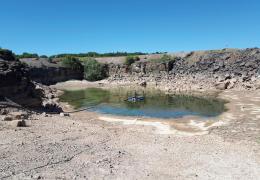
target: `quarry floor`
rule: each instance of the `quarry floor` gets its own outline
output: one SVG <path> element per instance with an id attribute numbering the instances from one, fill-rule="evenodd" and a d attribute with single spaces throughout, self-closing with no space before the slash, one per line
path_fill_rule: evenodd
<path id="1" fill-rule="evenodd" d="M 137 119 L 122 117 L 105 116 L 90 112 L 81 112 L 72 114 L 69 118 L 58 115 L 50 115 L 46 117 L 40 114 L 34 114 L 28 122 L 29 127 L 21 128 L 15 126 L 13 122 L 0 122 L 0 179 L 222 179 L 242 179 L 251 180 L 260 179 L 260 91 L 238 91 L 230 90 L 219 93 L 219 97 L 230 101 L 226 106 L 229 110 L 215 119 L 203 120 L 197 117 L 187 117 L 179 119 L 178 123 L 166 122 L 153 119 Z M 64 104 L 64 109 L 69 111 L 70 107 Z"/>

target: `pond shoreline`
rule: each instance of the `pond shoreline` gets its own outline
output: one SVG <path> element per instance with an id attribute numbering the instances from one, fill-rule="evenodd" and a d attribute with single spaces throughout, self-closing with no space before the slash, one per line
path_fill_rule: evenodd
<path id="1" fill-rule="evenodd" d="M 206 120 L 198 116 L 189 116 L 180 118 L 168 119 L 168 121 L 164 119 L 156 118 L 137 118 L 121 116 L 110 115 L 106 115 L 98 113 L 92 112 L 91 113 L 96 115 L 96 117 L 101 117 L 100 120 L 105 121 L 115 121 L 120 122 L 124 125 L 124 120 L 134 120 L 133 122 L 129 121 L 125 124 L 146 124 L 142 122 L 157 122 L 162 123 L 168 127 L 168 133 L 173 134 L 183 134 L 192 135 L 192 133 L 197 134 L 205 134 L 217 131 L 219 127 L 230 127 L 236 117 L 240 116 L 239 120 L 243 115 L 235 115 L 238 114 L 237 109 L 238 104 L 240 109 L 247 105 L 247 101 L 251 101 L 251 97 L 254 97 L 255 92 L 260 92 L 260 90 L 251 91 L 227 90 L 223 91 L 215 90 L 201 90 L 199 91 L 182 91 L 172 92 L 169 94 L 189 94 L 194 95 L 200 97 L 212 97 L 221 99 L 227 101 L 226 106 L 228 110 L 220 115 L 216 117 L 209 118 Z M 55 88 L 62 92 L 66 90 L 80 90 L 88 88 L 100 88 L 109 89 L 118 87 L 106 80 L 95 82 L 73 80 L 62 83 L 59 83 L 50 87 Z M 162 89 L 161 86 L 157 87 L 152 85 L 147 87 L 142 87 L 136 84 L 123 83 L 119 85 L 119 87 L 126 88 L 136 87 L 141 88 L 145 88 L 158 89 L 165 93 L 169 93 L 166 89 Z M 245 98 L 243 102 L 237 102 L 239 96 L 250 96 L 250 98 Z M 74 108 L 67 104 L 65 105 L 71 109 Z M 247 112 L 246 115 L 252 115 L 252 112 Z M 88 112 L 81 112 L 87 115 Z M 160 134 L 162 132 L 158 131 L 156 132 Z M 260 118 L 260 112 L 259 115 Z"/>
<path id="2" fill-rule="evenodd" d="M 222 120 L 218 122 L 218 116 L 214 117 L 202 117 L 198 115 L 186 115 L 182 117 L 169 118 L 151 117 L 126 116 L 100 113 L 91 111 L 89 112 L 96 114 L 99 120 L 110 122 L 119 122 L 122 124 L 133 125 L 140 124 L 138 125 L 152 126 L 156 128 L 158 134 L 179 134 L 191 136 L 189 135 L 195 135 L 204 134 L 209 132 L 208 130 L 213 127 L 218 126 L 225 124 Z M 96 88 L 109 89 L 114 88 L 107 84 L 102 84 L 102 86 L 99 84 L 87 82 L 82 82 L 78 84 L 87 83 L 87 85 L 78 87 L 74 85 L 72 89 L 66 85 L 73 83 L 72 84 L 78 83 L 74 81 L 70 82 L 66 82 L 64 87 L 61 83 L 54 87 L 58 88 L 59 90 L 66 91 L 78 91 L 83 90 L 86 88 Z M 205 96 L 212 98 L 216 98 L 216 92 L 210 92 Z M 137 88 L 142 88 L 143 91 L 145 88 L 133 86 L 131 87 L 127 86 L 121 86 L 120 88 L 126 89 Z M 205 97 L 201 92 L 197 92 L 192 94 L 200 97 Z M 65 103 L 67 107 L 72 108 L 69 110 L 77 110 L 67 103 Z M 149 87 L 151 88 L 147 91 L 153 91 L 157 88 L 153 87 Z M 88 111 L 85 111 L 85 116 L 88 116 Z M 188 95 L 188 92 L 185 93 Z M 223 116 L 222 114 L 219 116 Z"/>
<path id="3" fill-rule="evenodd" d="M 206 124 L 196 123 L 196 117 L 186 117 L 186 125 L 184 120 L 167 126 L 153 119 L 148 120 L 132 119 L 110 116 L 105 116 L 91 112 L 81 112 L 73 113 L 68 116 L 62 116 L 54 114 L 33 114 L 29 121 L 31 122 L 29 127 L 23 128 L 14 126 L 12 122 L 1 123 L 0 136 L 0 166 L 2 170 L 0 174 L 0 179 L 35 179 L 39 178 L 50 179 L 72 179 L 76 177 L 81 179 L 130 179 L 231 179 L 257 179 L 260 175 L 260 141 L 259 137 L 260 99 L 260 91 L 239 91 L 230 90 L 219 92 L 218 97 L 229 100 L 227 105 L 228 111 L 216 118 L 224 124 Z M 82 82 L 75 82 L 71 84 L 67 82 L 63 84 L 58 84 L 56 88 L 64 90 L 73 86 L 80 88 L 93 87 L 93 83 L 89 86 Z M 60 103 L 64 111 L 69 111 L 73 108 L 65 103 Z M 194 127 L 192 133 L 187 128 L 187 124 Z M 94 83 L 97 87 L 102 86 L 98 83 Z M 171 134 L 168 128 L 172 128 Z"/>
<path id="4" fill-rule="evenodd" d="M 129 88 L 146 89 L 155 90 L 159 90 L 167 94 L 177 94 L 202 96 L 207 97 L 207 96 L 216 97 L 222 92 L 221 90 L 211 89 L 202 89 L 192 90 L 188 89 L 178 90 L 170 90 L 163 85 L 159 86 L 158 86 L 153 83 L 151 83 L 146 86 L 142 86 L 137 83 L 125 82 L 120 82 L 114 81 L 116 82 L 110 82 L 108 79 L 94 82 L 92 82 L 84 80 L 72 80 L 55 84 L 56 85 L 51 85 L 50 87 L 57 89 L 61 91 L 66 90 L 70 91 L 79 90 L 83 90 L 87 88 L 99 88 L 108 89 Z"/>

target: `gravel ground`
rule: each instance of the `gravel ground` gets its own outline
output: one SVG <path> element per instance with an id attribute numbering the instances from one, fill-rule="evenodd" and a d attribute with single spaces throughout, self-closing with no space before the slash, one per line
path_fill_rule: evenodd
<path id="1" fill-rule="evenodd" d="M 32 120 L 28 121 L 31 127 L 21 128 L 15 127 L 14 122 L 0 122 L 0 179 L 222 179 L 240 179 L 251 180 L 260 179 L 260 144 L 259 140 L 260 108 L 260 92 L 239 92 L 227 91 L 219 95 L 231 102 L 227 105 L 230 110 L 218 118 L 222 121 L 225 121 L 225 125 L 200 131 L 208 132 L 202 135 L 192 135 L 160 134 L 155 126 L 151 126 L 131 124 L 126 125 L 120 122 L 109 122 L 100 120 L 99 115 L 88 112 L 73 113 L 70 117 L 62 117 L 58 115 L 52 115 L 47 117 L 40 115 L 33 115 Z"/>

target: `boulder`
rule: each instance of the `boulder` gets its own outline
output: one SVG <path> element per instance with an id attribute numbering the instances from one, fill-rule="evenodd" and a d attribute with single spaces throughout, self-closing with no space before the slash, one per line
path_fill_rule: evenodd
<path id="1" fill-rule="evenodd" d="M 44 111 L 41 115 L 44 117 L 48 117 L 47 113 L 45 112 Z"/>
<path id="2" fill-rule="evenodd" d="M 29 126 L 25 120 L 22 120 L 17 122 L 17 127 L 28 127 Z"/>
<path id="3" fill-rule="evenodd" d="M 8 114 L 8 110 L 0 107 L 0 115 L 7 115 Z"/>
<path id="4" fill-rule="evenodd" d="M 50 99 L 56 98 L 55 97 L 55 95 L 53 93 L 49 93 L 45 96 Z"/>
<path id="5" fill-rule="evenodd" d="M 43 108 L 44 111 L 51 112 L 58 112 L 58 113 L 62 112 L 62 108 L 60 107 L 58 103 L 50 99 L 45 99 L 47 100 L 44 100 L 42 104 Z"/>
<path id="6" fill-rule="evenodd" d="M 249 89 L 253 88 L 253 85 L 249 84 L 245 84 L 245 86 L 248 90 Z"/>
<path id="7" fill-rule="evenodd" d="M 3 116 L 2 119 L 2 121 L 12 121 L 13 119 L 13 117 L 8 115 L 7 116 Z"/>
<path id="8" fill-rule="evenodd" d="M 220 67 L 220 66 L 217 65 L 213 67 L 213 72 L 219 71 Z"/>
<path id="9" fill-rule="evenodd" d="M 146 87 L 147 86 L 147 82 L 146 81 L 142 81 L 142 82 L 138 84 L 141 86 Z"/>
<path id="10" fill-rule="evenodd" d="M 223 90 L 227 89 L 230 83 L 230 81 L 228 81 L 224 82 L 215 84 L 216 89 L 221 90 Z"/>
<path id="11" fill-rule="evenodd" d="M 227 89 L 231 89 L 234 88 L 237 81 L 237 79 L 236 78 L 232 78 L 229 82 L 228 87 L 227 85 Z"/>
<path id="12" fill-rule="evenodd" d="M 256 63 L 254 61 L 250 61 L 246 63 L 245 62 L 245 67 L 255 67 L 256 66 L 257 67 Z"/>
<path id="13" fill-rule="evenodd" d="M 71 115 L 68 113 L 60 113 L 60 116 L 63 117 L 69 117 Z"/>
<path id="14" fill-rule="evenodd" d="M 28 117 L 28 113 L 26 112 L 11 112 L 8 114 L 14 118 L 12 119 L 17 119 L 18 120 L 23 119 L 27 119 Z"/>
<path id="15" fill-rule="evenodd" d="M 222 76 L 220 76 L 216 79 L 219 79 L 217 80 L 220 84 L 220 82 L 224 82 L 225 80 L 226 79 Z"/>
<path id="16" fill-rule="evenodd" d="M 228 73 L 229 74 L 225 74 L 225 80 L 230 79 L 231 79 L 231 75 Z"/>

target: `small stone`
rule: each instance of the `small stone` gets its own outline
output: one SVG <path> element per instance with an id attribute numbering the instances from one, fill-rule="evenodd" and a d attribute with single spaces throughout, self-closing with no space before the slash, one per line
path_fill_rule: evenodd
<path id="1" fill-rule="evenodd" d="M 68 113 L 60 113 L 60 116 L 63 117 L 69 117 L 71 115 Z"/>
<path id="2" fill-rule="evenodd" d="M 228 85 L 229 87 L 230 82 L 228 81 L 222 83 L 218 83 L 215 85 L 216 89 L 220 90 L 224 90 L 227 89 Z"/>
<path id="3" fill-rule="evenodd" d="M 18 121 L 17 126 L 18 127 L 27 127 L 27 124 L 25 120 L 20 120 L 22 121 Z"/>
<path id="4" fill-rule="evenodd" d="M 41 115 L 44 117 L 48 117 L 49 116 L 45 113 L 47 112 L 43 112 Z"/>
<path id="5" fill-rule="evenodd" d="M 2 119 L 2 121 L 12 121 L 14 119 L 10 116 L 4 116 Z"/>
<path id="6" fill-rule="evenodd" d="M 146 87 L 147 86 L 147 82 L 145 81 L 142 82 L 138 84 L 141 86 Z"/>
<path id="7" fill-rule="evenodd" d="M 237 82 L 237 79 L 235 78 L 233 78 L 229 81 L 235 83 Z"/>
<path id="8" fill-rule="evenodd" d="M 254 62 L 247 62 L 246 64 L 245 62 L 245 67 L 250 67 L 254 66 Z"/>
<path id="9" fill-rule="evenodd" d="M 225 74 L 225 80 L 230 79 L 231 79 L 231 75 L 229 74 Z"/>
<path id="10" fill-rule="evenodd" d="M 235 78 L 232 79 L 228 82 L 230 82 L 227 87 L 227 89 L 231 89 L 234 88 L 237 81 L 237 79 Z"/>
<path id="11" fill-rule="evenodd" d="M 55 98 L 54 94 L 51 94 L 51 93 L 47 95 L 48 100 L 49 99 L 51 99 Z"/>
<path id="12" fill-rule="evenodd" d="M 7 115 L 8 113 L 9 112 L 5 109 L 0 109 L 0 115 Z"/>
<path id="13" fill-rule="evenodd" d="M 252 76 L 251 79 L 251 81 L 256 81 L 258 79 L 254 76 Z"/>
<path id="14" fill-rule="evenodd" d="M 218 77 L 218 82 L 224 82 L 225 80 L 225 78 L 221 76 Z"/>
<path id="15" fill-rule="evenodd" d="M 234 82 L 230 82 L 227 88 L 227 89 L 231 89 L 234 88 L 235 84 Z"/>
<path id="16" fill-rule="evenodd" d="M 239 66 L 243 66 L 247 63 L 243 62 L 239 64 L 241 65 Z"/>
<path id="17" fill-rule="evenodd" d="M 221 68 L 219 66 L 215 66 L 214 68 L 213 66 L 213 70 L 214 72 L 219 70 Z"/>
<path id="18" fill-rule="evenodd" d="M 252 87 L 252 85 L 248 84 L 246 84 L 246 88 L 251 89 Z"/>
<path id="19" fill-rule="evenodd" d="M 22 119 L 27 119 L 28 118 L 28 114 L 24 112 L 11 112 L 10 115 L 15 119 L 19 119 L 17 120 Z"/>

